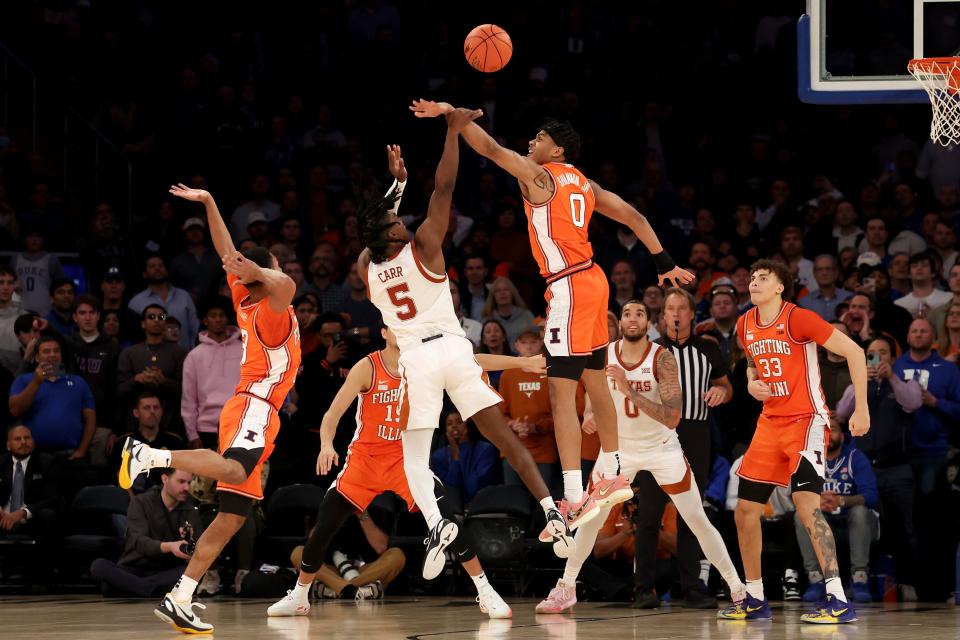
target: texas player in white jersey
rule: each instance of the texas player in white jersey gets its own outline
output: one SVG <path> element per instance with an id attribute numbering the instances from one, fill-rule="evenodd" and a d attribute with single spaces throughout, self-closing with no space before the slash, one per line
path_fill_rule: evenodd
<path id="1" fill-rule="evenodd" d="M 401 379 L 400 427 L 403 431 L 404 472 L 412 495 L 431 529 L 422 571 L 426 580 L 438 576 L 445 564 L 444 551 L 458 535 L 457 523 L 443 518 L 436 504 L 433 475 L 428 465 L 434 429 L 438 428 L 445 390 L 464 419 L 472 417 L 482 434 L 501 451 L 545 510 L 547 525 L 539 539 L 553 544 L 556 555 L 566 558 L 570 552 L 574 541 L 530 454 L 507 425 L 499 408 L 501 397 L 486 383 L 453 307 L 441 246 L 448 227 L 459 154 L 459 130 L 480 115 L 480 111 L 457 110 L 447 116 L 447 134 L 427 214 L 412 240 L 396 212 L 406 175 L 398 146 L 388 148 L 391 170 L 398 182 L 383 200 L 363 207 L 359 214 L 360 238 L 365 247 L 358 260 L 358 272 L 365 277 L 369 297 L 382 314 L 384 324 L 392 330 L 399 346 Z"/>
<path id="2" fill-rule="evenodd" d="M 685 458 L 675 430 L 680 418 L 682 396 L 677 363 L 670 351 L 650 341 L 647 336 L 649 311 L 644 302 L 632 300 L 623 305 L 620 320 L 622 339 L 608 345 L 606 370 L 616 410 L 622 472 L 632 479 L 640 471 L 649 472 L 674 503 L 678 512 L 696 536 L 707 559 L 716 567 L 728 584 L 735 601 L 742 599 L 746 592 L 719 533 L 709 521 L 703 508 L 696 481 Z M 599 516 L 578 528 L 576 535 L 576 551 L 567 560 L 563 575 L 546 599 L 536 606 L 537 613 L 560 613 L 576 603 L 576 579 L 584 561 L 592 552 L 597 535 L 612 507 L 603 507 Z M 655 547 L 641 549 L 637 553 L 655 553 Z M 598 477 L 596 467 L 592 478 Z"/>

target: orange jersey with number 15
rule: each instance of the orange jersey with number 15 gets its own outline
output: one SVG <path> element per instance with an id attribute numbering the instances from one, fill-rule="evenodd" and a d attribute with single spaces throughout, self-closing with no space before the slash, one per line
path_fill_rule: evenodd
<path id="1" fill-rule="evenodd" d="M 763 404 L 762 415 L 770 417 L 784 417 L 820 414 L 828 418 L 829 412 L 821 386 L 821 376 L 816 345 L 824 345 L 835 329 L 815 313 L 785 301 L 773 322 L 764 325 L 760 322 L 759 311 L 756 306 L 738 319 L 737 332 L 745 350 L 756 368 L 758 378 L 770 386 L 771 396 Z"/>
<path id="2" fill-rule="evenodd" d="M 292 307 L 282 312 L 276 312 L 269 305 L 269 300 L 265 298 L 255 302 L 250 302 L 248 289 L 231 273 L 228 278 L 243 344 L 243 353 L 240 368 L 240 380 L 234 392 L 248 394 L 264 400 L 279 411 L 293 385 L 301 363 L 300 337 L 297 320 Z"/>
<path id="3" fill-rule="evenodd" d="M 524 199 L 524 207 L 527 218 L 532 252 L 540 268 L 541 275 L 546 277 L 558 274 L 571 267 L 582 264 L 592 259 L 593 250 L 588 238 L 588 228 L 595 206 L 595 193 L 587 178 L 571 164 L 549 163 L 542 166 L 552 177 L 555 189 L 552 198 L 541 204 L 534 204 Z"/>

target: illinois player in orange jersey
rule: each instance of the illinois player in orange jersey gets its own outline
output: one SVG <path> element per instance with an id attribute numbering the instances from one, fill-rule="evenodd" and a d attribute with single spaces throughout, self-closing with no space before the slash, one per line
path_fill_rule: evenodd
<path id="1" fill-rule="evenodd" d="M 278 412 L 293 385 L 301 360 L 300 338 L 296 317 L 290 304 L 296 289 L 295 283 L 279 269 L 278 261 L 268 250 L 258 247 L 241 253 L 236 250 L 212 196 L 204 190 L 190 189 L 181 184 L 170 188 L 172 195 L 204 204 L 212 240 L 227 272 L 243 344 L 240 377 L 234 397 L 227 401 L 220 415 L 219 432 L 220 452 L 198 450 L 174 452 L 154 449 L 128 438 L 124 446 L 119 479 L 121 487 L 128 488 L 136 476 L 157 467 L 179 469 L 217 480 L 221 506 L 216 517 L 200 538 L 186 570 L 172 592 L 167 594 L 154 612 L 157 616 L 184 633 L 212 633 L 213 626 L 200 620 L 191 602 L 197 583 L 228 542 L 244 523 L 254 501 L 262 499 L 261 467 L 272 451 L 280 424 Z"/>
<path id="2" fill-rule="evenodd" d="M 587 178 L 572 164 L 578 160 L 580 137 L 569 124 L 550 120 L 539 130 L 524 156 L 502 147 L 479 126 L 472 122 L 466 125 L 460 135 L 474 149 L 517 178 L 524 200 L 532 251 L 547 282 L 546 299 L 549 303 L 545 328 L 551 406 L 564 481 L 564 502 L 561 506 L 572 529 L 597 515 L 599 509 L 633 497 L 628 478 L 620 476 L 616 413 L 604 373 L 608 337 L 607 316 L 609 285 L 601 268 L 593 262 L 593 249 L 588 237 L 589 222 L 595 210 L 631 228 L 650 252 L 658 269 L 660 285 L 670 278 L 679 284 L 692 282 L 694 275 L 678 267 L 664 249 L 646 218 L 623 200 Z M 575 407 L 576 387 L 582 379 L 593 410 L 602 449 L 597 461 L 600 478 L 590 496 L 584 493 L 580 464 L 581 435 Z M 435 117 L 455 110 L 448 104 L 416 100 L 410 108 L 417 117 Z"/>
<path id="3" fill-rule="evenodd" d="M 741 620 L 771 619 L 771 613 L 764 594 L 761 576 L 761 516 L 775 486 L 791 487 L 796 512 L 811 539 L 826 580 L 826 597 L 813 611 L 800 617 L 805 623 L 834 624 L 856 621 L 854 607 L 847 602 L 839 577 L 835 541 L 830 527 L 821 511 L 820 495 L 823 483 L 829 413 L 821 387 L 817 345 L 846 358 L 857 401 L 848 425 L 854 437 L 867 433 L 870 423 L 867 401 L 867 373 L 864 352 L 853 341 L 812 312 L 783 300 L 792 298 L 793 276 L 785 265 L 764 259 L 751 266 L 750 299 L 757 306 L 738 319 L 737 332 L 748 358 L 748 392 L 764 404 L 755 434 L 739 468 L 740 482 L 735 516 L 748 593 L 742 600 L 717 613 L 721 618 Z"/>
<path id="4" fill-rule="evenodd" d="M 324 475 L 340 461 L 333 444 L 338 422 L 354 399 L 358 398 L 355 434 L 349 446 L 343 467 L 321 503 L 317 524 L 303 550 L 299 579 L 295 588 L 267 610 L 268 616 L 301 616 L 310 613 L 309 589 L 324 561 L 328 545 L 350 515 L 364 512 L 376 496 L 390 490 L 401 497 L 411 511 L 417 507 L 405 476 L 400 415 L 402 391 L 400 352 L 395 334 L 389 329 L 382 329 L 387 347 L 364 358 L 353 367 L 323 418 L 320 431 L 321 449 L 317 462 L 317 474 Z M 461 531 L 449 548 L 471 577 L 478 590 L 480 610 L 493 618 L 511 618 L 512 611 L 488 582 L 465 531 Z M 537 373 L 546 372 L 543 356 L 524 358 L 478 354 L 475 360 L 485 371 L 518 368 Z M 434 491 L 442 508 L 450 503 L 442 499 L 442 485 L 434 477 Z M 444 517 L 453 519 L 453 514 L 445 512 Z"/>

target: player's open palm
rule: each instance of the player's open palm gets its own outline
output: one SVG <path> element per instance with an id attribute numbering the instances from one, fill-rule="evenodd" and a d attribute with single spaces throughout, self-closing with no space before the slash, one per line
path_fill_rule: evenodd
<path id="1" fill-rule="evenodd" d="M 672 282 L 674 286 L 679 286 L 683 284 L 688 284 L 694 281 L 695 277 L 694 274 L 680 267 L 674 267 L 673 269 L 663 274 L 660 274 L 658 278 L 658 285 L 663 286 L 665 282 L 668 283 Z"/>
<path id="2" fill-rule="evenodd" d="M 193 189 L 188 187 L 182 183 L 179 183 L 170 187 L 169 192 L 173 195 L 190 201 L 203 202 L 209 197 L 209 193 L 205 190 L 201 189 Z"/>
<path id="3" fill-rule="evenodd" d="M 408 175 L 401 152 L 400 145 L 387 145 L 388 167 L 391 174 L 398 182 L 406 182 Z"/>
<path id="4" fill-rule="evenodd" d="M 454 110 L 453 106 L 448 103 L 431 101 L 422 99 L 418 99 L 413 101 L 410 107 L 409 107 L 416 117 L 420 118 L 435 117 L 445 114 Z"/>
<path id="5" fill-rule="evenodd" d="M 769 386 L 761 380 L 754 380 L 749 383 L 747 389 L 751 396 L 759 401 L 763 402 L 770 398 L 772 394 Z"/>
<path id="6" fill-rule="evenodd" d="M 316 470 L 318 475 L 326 475 L 330 471 L 332 467 L 339 464 L 339 458 L 337 453 L 333 447 L 322 447 L 317 459 Z"/>

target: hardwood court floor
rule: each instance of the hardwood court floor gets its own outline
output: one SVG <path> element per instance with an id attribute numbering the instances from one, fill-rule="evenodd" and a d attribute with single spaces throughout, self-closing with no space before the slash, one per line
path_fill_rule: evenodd
<path id="1" fill-rule="evenodd" d="M 800 624 L 799 616 L 804 610 L 802 606 L 774 604 L 774 621 L 757 623 L 718 621 L 714 612 L 664 608 L 650 611 L 636 611 L 624 605 L 578 603 L 573 614 L 554 616 L 534 615 L 535 599 L 510 599 L 514 620 L 488 620 L 470 599 L 427 598 L 419 599 L 398 597 L 372 603 L 326 601 L 314 605 L 309 617 L 268 619 L 264 612 L 271 601 L 246 599 L 207 600 L 203 618 L 216 625 L 215 638 L 245 638 L 287 640 L 342 638 L 365 640 L 420 638 L 427 640 L 468 639 L 484 640 L 540 638 L 550 640 L 680 640 L 691 639 L 752 640 L 940 640 L 960 638 L 960 606 L 937 604 L 860 606 L 858 623 L 836 626 Z M 104 599 L 91 596 L 0 598 L 0 637 L 4 640 L 136 640 L 185 638 L 152 615 L 153 601 Z"/>

